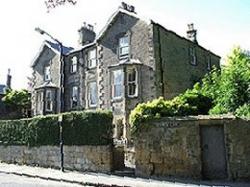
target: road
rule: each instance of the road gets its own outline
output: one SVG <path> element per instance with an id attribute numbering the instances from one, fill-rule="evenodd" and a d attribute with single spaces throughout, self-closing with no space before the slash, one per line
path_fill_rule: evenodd
<path id="1" fill-rule="evenodd" d="M 37 178 L 33 178 L 22 176 L 15 175 L 9 174 L 0 173 L 0 187 L 49 187 L 82 187 L 82 185 L 73 184 L 61 182 L 54 181 L 50 181 Z"/>

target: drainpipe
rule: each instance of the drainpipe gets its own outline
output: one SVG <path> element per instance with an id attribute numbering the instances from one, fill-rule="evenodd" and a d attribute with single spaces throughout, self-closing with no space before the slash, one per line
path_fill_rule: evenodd
<path id="1" fill-rule="evenodd" d="M 159 47 L 158 46 L 159 60 L 159 65 L 160 71 L 159 69 L 160 75 L 160 82 L 159 84 L 161 92 L 160 95 L 161 96 L 165 97 L 164 96 L 164 88 L 163 75 L 164 73 L 163 68 L 162 53 L 161 48 L 162 50 L 161 43 L 161 35 L 159 26 L 157 26 L 157 35 Z"/>

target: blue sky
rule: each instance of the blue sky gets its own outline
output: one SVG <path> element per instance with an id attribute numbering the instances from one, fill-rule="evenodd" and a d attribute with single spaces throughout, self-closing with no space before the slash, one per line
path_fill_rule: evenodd
<path id="1" fill-rule="evenodd" d="M 77 6 L 67 5 L 59 7 L 47 13 L 44 0 L 14 0 L 10 1 L 5 1 L 1 2 L 0 11 L 0 16 L 1 30 L 0 35 L 1 47 L 0 60 L 0 83 L 6 83 L 6 77 L 7 69 L 11 68 L 13 79 L 13 88 L 19 89 L 27 87 L 27 76 L 31 76 L 31 70 L 29 66 L 33 59 L 36 55 L 42 42 L 45 38 L 34 31 L 34 28 L 38 26 L 47 31 L 66 45 L 76 47 L 78 38 L 77 29 L 79 29 L 84 21 L 95 25 L 97 33 L 102 28 L 109 17 L 120 5 L 121 0 L 78 0 Z M 250 0 L 168 0 L 127 0 L 126 2 L 135 6 L 136 11 L 140 17 L 151 19 L 182 36 L 186 36 L 187 24 L 193 22 L 198 32 L 198 40 L 199 44 L 221 56 L 223 61 L 234 45 L 239 45 L 245 49 L 250 49 Z"/>

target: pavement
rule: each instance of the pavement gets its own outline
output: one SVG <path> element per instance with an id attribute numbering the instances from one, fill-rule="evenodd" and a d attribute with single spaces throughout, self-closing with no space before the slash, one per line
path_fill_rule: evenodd
<path id="1" fill-rule="evenodd" d="M 110 175 L 101 173 L 83 172 L 71 171 L 65 170 L 67 171 L 61 172 L 60 170 L 48 168 L 36 167 L 31 166 L 0 163 L 0 173 L 4 174 L 24 176 L 29 177 L 36 178 L 53 181 L 57 181 L 69 183 L 79 185 L 89 186 L 112 187 L 184 187 L 182 186 L 189 187 L 195 187 L 199 186 L 206 187 L 250 187 L 250 183 L 243 183 L 237 182 L 237 183 L 222 181 L 218 182 L 204 181 L 188 181 L 166 180 L 146 179 L 134 177 L 119 176 L 115 175 Z"/>

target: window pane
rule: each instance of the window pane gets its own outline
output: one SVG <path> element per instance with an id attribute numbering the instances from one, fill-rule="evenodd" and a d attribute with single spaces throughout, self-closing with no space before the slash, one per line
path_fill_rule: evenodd
<path id="1" fill-rule="evenodd" d="M 78 96 L 78 87 L 76 86 L 75 85 L 72 89 L 72 107 L 73 107 L 77 106 Z"/>
<path id="2" fill-rule="evenodd" d="M 129 47 L 124 47 L 120 48 L 120 55 L 127 55 L 129 52 Z"/>
<path id="3" fill-rule="evenodd" d="M 119 46 L 122 47 L 127 47 L 129 44 L 129 37 L 128 36 L 120 38 L 119 42 Z"/>
<path id="4" fill-rule="evenodd" d="M 96 54 L 96 49 L 92 49 L 94 50 L 89 51 L 88 56 L 88 66 L 91 67 L 95 67 L 97 63 Z"/>
<path id="5" fill-rule="evenodd" d="M 122 70 L 115 70 L 117 71 L 113 71 L 113 82 L 112 80 L 113 84 L 113 97 L 120 97 L 122 96 L 123 88 L 122 90 L 123 86 L 123 74 Z"/>
<path id="6" fill-rule="evenodd" d="M 46 109 L 47 111 L 51 111 L 52 109 L 52 103 L 53 105 L 52 100 L 52 94 L 50 90 L 47 90 L 46 93 Z"/>
<path id="7" fill-rule="evenodd" d="M 136 84 L 134 83 L 130 83 L 128 86 L 128 92 L 129 96 L 134 96 L 136 93 Z"/>
<path id="8" fill-rule="evenodd" d="M 71 68 L 71 72 L 73 73 L 77 71 L 77 58 L 75 55 L 72 59 Z"/>
<path id="9" fill-rule="evenodd" d="M 91 82 L 89 85 L 89 93 L 90 105 L 96 105 L 97 103 L 97 87 L 96 82 Z"/>
<path id="10" fill-rule="evenodd" d="M 122 85 L 114 85 L 114 97 L 121 97 L 122 95 Z"/>
<path id="11" fill-rule="evenodd" d="M 131 82 L 136 81 L 136 71 L 137 70 L 133 69 L 129 71 L 128 74 L 128 81 Z"/>
<path id="12" fill-rule="evenodd" d="M 44 79 L 46 80 L 50 80 L 50 66 L 46 66 L 48 67 L 45 67 L 44 74 Z"/>
<path id="13" fill-rule="evenodd" d="M 96 49 L 92 49 L 94 50 L 89 51 L 89 59 L 97 58 L 96 57 Z"/>

